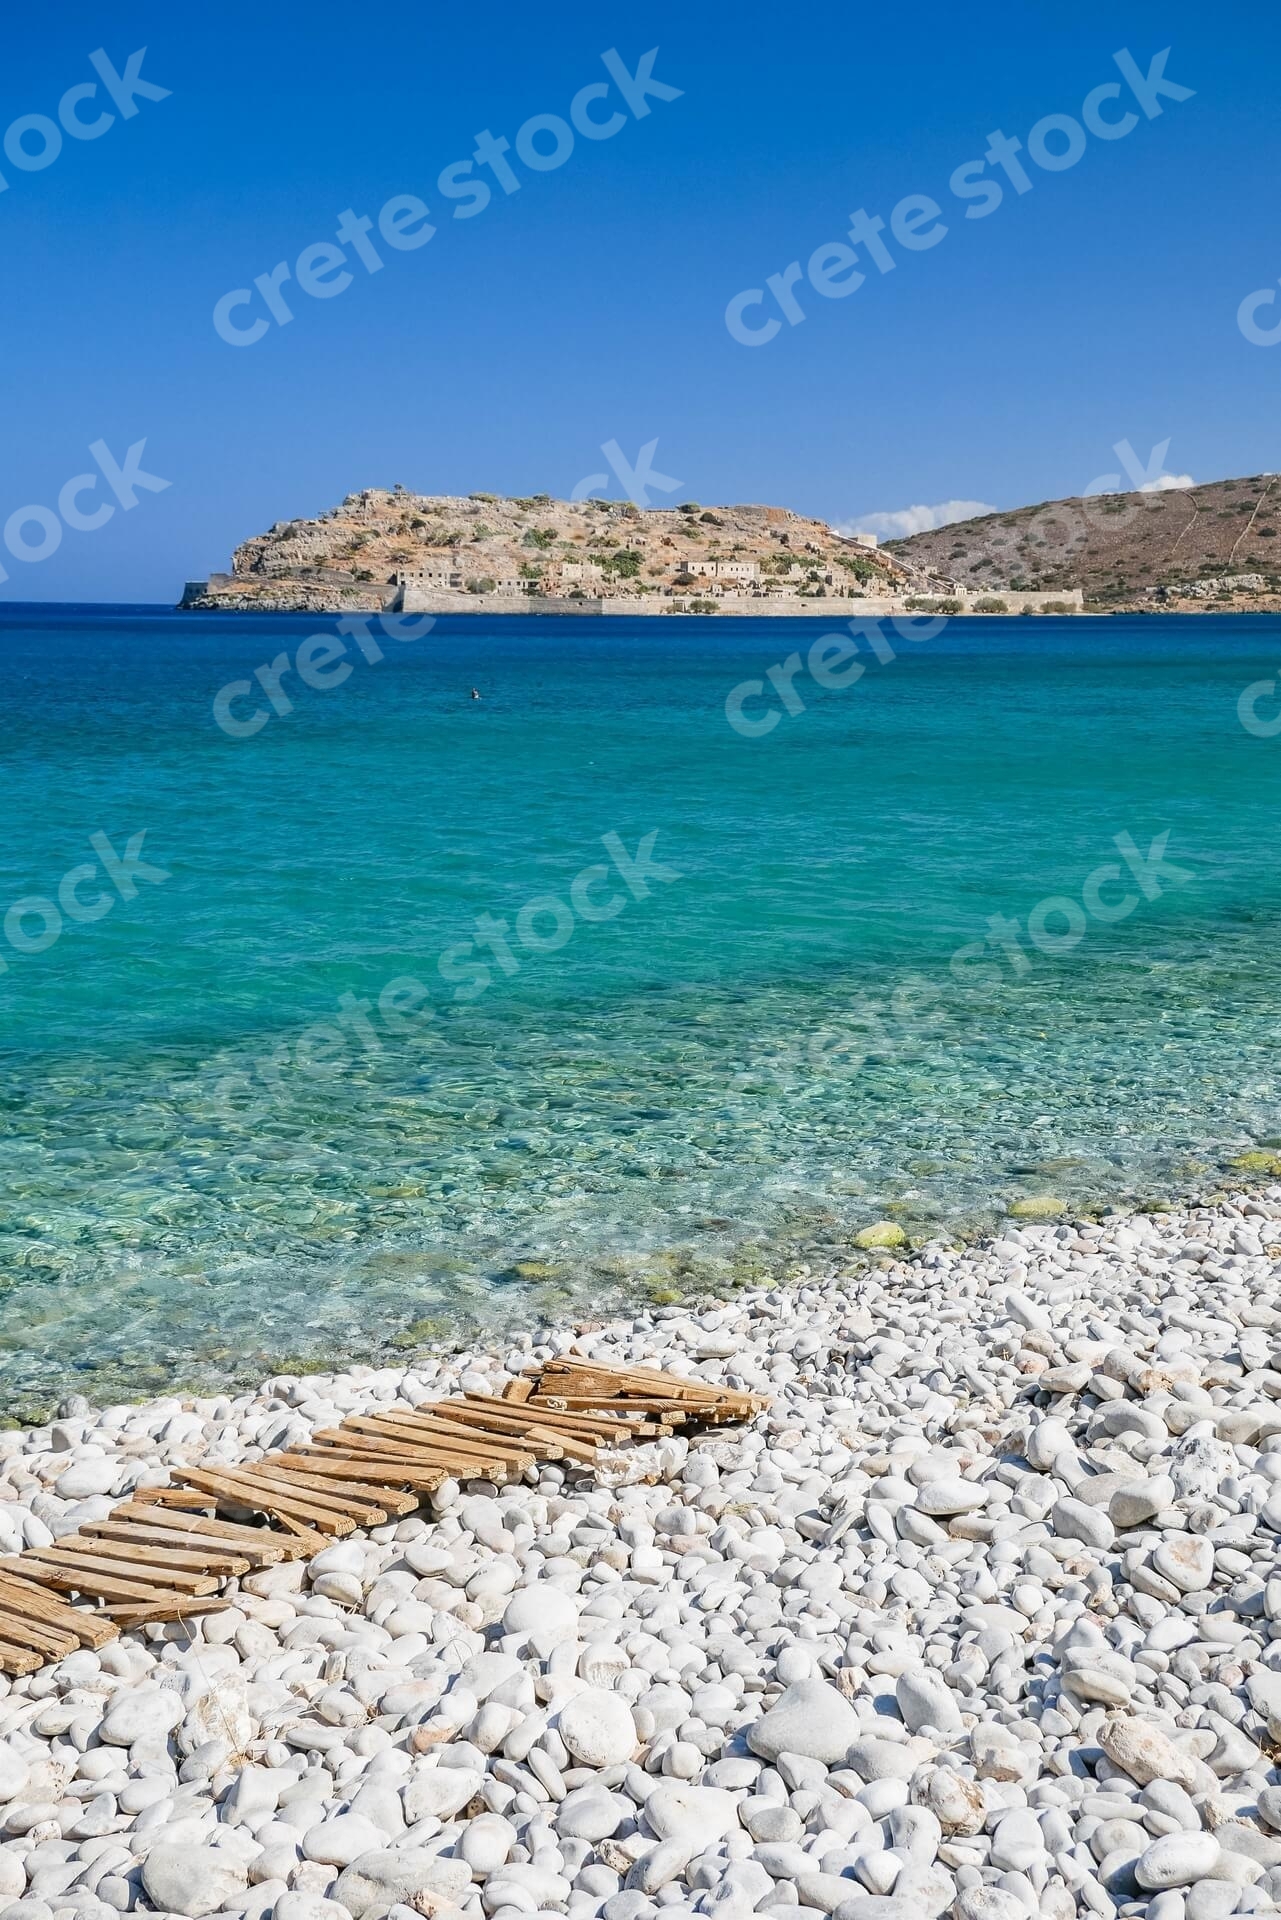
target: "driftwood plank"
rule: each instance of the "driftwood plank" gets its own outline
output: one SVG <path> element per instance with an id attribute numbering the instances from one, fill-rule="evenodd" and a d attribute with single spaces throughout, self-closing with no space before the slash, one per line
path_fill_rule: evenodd
<path id="1" fill-rule="evenodd" d="M 237 1471 L 207 1471 L 196 1468 L 177 1469 L 183 1480 L 236 1506 L 296 1518 L 323 1533 L 343 1536 L 355 1530 L 355 1522 L 345 1513 L 334 1510 L 300 1491 L 296 1494 L 272 1489 Z"/>
<path id="2" fill-rule="evenodd" d="M 278 1457 L 281 1465 L 346 1484 L 358 1491 L 362 1490 L 381 1496 L 384 1504 L 394 1500 L 393 1512 L 405 1513 L 413 1512 L 420 1503 L 419 1494 L 433 1490 L 446 1477 L 442 1469 L 422 1467 L 389 1459 L 377 1462 L 373 1457 L 330 1447 L 308 1448 L 300 1447 Z"/>
<path id="3" fill-rule="evenodd" d="M 508 1458 L 522 1468 L 535 1464 L 534 1455 L 505 1441 L 501 1442 L 488 1436 L 473 1442 L 457 1432 L 448 1422 L 436 1417 L 408 1413 L 393 1420 L 388 1416 L 356 1416 L 347 1424 L 357 1431 L 425 1444 L 432 1441 L 446 1442 L 458 1455 L 477 1454 Z"/>
<path id="4" fill-rule="evenodd" d="M 246 1473 L 267 1490 L 293 1495 L 295 1491 L 306 1499 L 314 1501 L 319 1509 L 350 1518 L 358 1525 L 373 1526 L 385 1524 L 392 1514 L 379 1493 L 371 1498 L 368 1489 L 349 1488 L 278 1465 L 274 1457 L 253 1465 Z"/>
<path id="5" fill-rule="evenodd" d="M 174 1534 L 125 1522 L 115 1522 L 109 1517 L 92 1525 L 92 1533 L 82 1529 L 80 1538 L 85 1545 L 111 1551 L 112 1557 L 127 1558 L 140 1567 L 160 1565 L 194 1573 L 206 1572 L 228 1578 L 249 1572 L 253 1563 L 246 1558 L 219 1548 L 212 1542 L 202 1542 L 198 1536 Z"/>
<path id="6" fill-rule="evenodd" d="M 33 1673 L 45 1664 L 45 1657 L 41 1652 L 0 1640 L 0 1669 L 15 1676 L 21 1676 Z"/>
<path id="7" fill-rule="evenodd" d="M 119 1599 L 133 1602 L 140 1606 L 172 1603 L 174 1596 L 173 1588 L 164 1590 L 146 1585 L 136 1580 L 120 1579 L 108 1574 L 92 1575 L 82 1570 L 56 1565 L 42 1565 L 40 1578 L 63 1591 L 90 1594 L 106 1600 Z M 115 1637 L 113 1632 L 106 1637 Z"/>
<path id="8" fill-rule="evenodd" d="M 211 1545 L 223 1547 L 262 1565 L 271 1565 L 294 1556 L 291 1542 L 261 1526 L 246 1526 L 196 1513 L 172 1511 L 167 1508 L 126 1503 L 111 1510 L 109 1521 L 137 1521 L 160 1531 L 203 1539 L 207 1537 Z M 96 1523 L 87 1523 L 82 1531 L 93 1531 Z M 214 1504 L 206 1495 L 206 1504 Z"/>
<path id="9" fill-rule="evenodd" d="M 71 1606 L 46 1587 L 30 1584 L 35 1569 L 25 1568 L 25 1578 L 13 1578 L 0 1573 L 0 1603 L 28 1617 L 76 1636 L 79 1644 L 97 1649 L 117 1637 L 113 1624 L 86 1609 Z"/>
<path id="10" fill-rule="evenodd" d="M 220 1583 L 216 1577 L 208 1574 L 183 1572 L 168 1565 L 156 1566 L 154 1555 L 140 1562 L 136 1556 L 117 1553 L 110 1544 L 87 1540 L 81 1542 L 71 1536 L 58 1541 L 52 1548 L 32 1550 L 30 1557 L 42 1568 L 52 1567 L 65 1568 L 83 1574 L 82 1591 L 94 1591 L 92 1581 L 98 1575 L 137 1580 L 154 1587 L 164 1587 L 193 1594 L 207 1594 L 215 1591 Z"/>
<path id="11" fill-rule="evenodd" d="M 32 1619 L 21 1617 L 0 1606 L 0 1637 L 7 1642 L 39 1651 L 44 1659 L 59 1658 L 79 1649 L 81 1643 L 79 1638 L 67 1632 Z"/>

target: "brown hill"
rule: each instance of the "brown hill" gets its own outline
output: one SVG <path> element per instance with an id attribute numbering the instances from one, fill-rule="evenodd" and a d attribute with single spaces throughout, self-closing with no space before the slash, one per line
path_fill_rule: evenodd
<path id="1" fill-rule="evenodd" d="M 1081 586 L 1087 609 L 1112 612 L 1133 608 L 1269 610 L 1281 609 L 1281 476 L 1265 474 L 1166 491 L 1071 498 L 981 517 L 887 543 L 886 552 L 932 576 L 984 590 L 1052 590 Z"/>

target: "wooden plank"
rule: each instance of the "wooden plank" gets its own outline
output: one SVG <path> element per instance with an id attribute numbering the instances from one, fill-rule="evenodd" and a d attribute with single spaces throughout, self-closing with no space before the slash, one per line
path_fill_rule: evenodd
<path id="1" fill-rule="evenodd" d="M 415 1511 L 421 1503 L 417 1495 L 398 1486 L 395 1467 L 374 1467 L 325 1449 L 309 1453 L 301 1448 L 270 1457 L 272 1466 L 288 1473 L 289 1477 L 316 1490 L 332 1491 L 337 1496 L 350 1492 L 356 1499 L 364 1499 L 398 1517 Z"/>
<path id="2" fill-rule="evenodd" d="M 421 1436 L 408 1440 L 353 1431 L 345 1428 L 321 1429 L 313 1432 L 312 1440 L 362 1459 L 373 1465 L 380 1461 L 420 1466 L 431 1461 L 435 1448 Z"/>
<path id="3" fill-rule="evenodd" d="M 32 1549 L 23 1558 L 30 1558 L 40 1567 L 66 1567 L 86 1575 L 82 1590 L 93 1592 L 92 1577 L 101 1574 L 141 1580 L 146 1584 L 169 1587 L 177 1591 L 206 1594 L 216 1591 L 219 1583 L 216 1577 L 207 1574 L 183 1572 L 166 1564 L 157 1566 L 154 1554 L 143 1557 L 115 1550 L 113 1545 L 69 1536 L 61 1539 L 48 1549 Z"/>
<path id="4" fill-rule="evenodd" d="M 198 1509 L 211 1503 L 194 1490 L 173 1485 L 163 1487 L 135 1489 L 130 1497 L 133 1504 L 154 1504 L 159 1506 Z"/>
<path id="5" fill-rule="evenodd" d="M 504 1462 L 491 1456 L 464 1456 L 445 1447 L 444 1443 L 419 1444 L 411 1448 L 400 1442 L 379 1443 L 370 1436 L 354 1435 L 346 1438 L 353 1451 L 373 1466 L 385 1463 L 389 1478 L 394 1480 L 397 1472 L 423 1475 L 434 1474 L 435 1478 L 423 1486 L 429 1493 L 446 1478 L 462 1473 L 467 1477 L 505 1472 Z"/>
<path id="6" fill-rule="evenodd" d="M 472 1442 L 461 1436 L 445 1420 L 410 1413 L 394 1422 L 384 1416 L 356 1416 L 344 1425 L 359 1431 L 419 1443 L 438 1442 L 447 1446 L 454 1454 L 465 1457 L 470 1454 L 506 1459 L 520 1470 L 536 1464 L 535 1454 L 508 1443 L 489 1438 Z"/>
<path id="7" fill-rule="evenodd" d="M 650 1396 L 639 1396 L 615 1403 L 621 1413 L 637 1410 L 660 1415 L 668 1423 L 683 1423 L 699 1410 L 665 1398 Z M 567 1388 L 551 1397 L 550 1410 L 575 1410 L 580 1408 L 588 1410 L 610 1404 L 601 1394 L 581 1391 L 576 1388 Z M 536 1411 L 541 1403 L 536 1399 L 529 1404 Z"/>
<path id="8" fill-rule="evenodd" d="M 84 1607 L 75 1607 L 61 1599 L 47 1587 L 30 1585 L 28 1581 L 0 1577 L 0 1602 L 7 1608 L 14 1608 L 41 1625 L 76 1636 L 79 1645 L 97 1649 L 117 1637 L 116 1628 L 99 1614 Z"/>
<path id="9" fill-rule="evenodd" d="M 92 1536 L 82 1530 L 81 1536 L 87 1543 L 108 1547 L 116 1554 L 123 1552 L 140 1566 L 160 1564 L 189 1572 L 218 1574 L 223 1579 L 248 1573 L 254 1564 L 248 1559 L 220 1549 L 212 1542 L 202 1542 L 198 1536 L 173 1534 L 127 1522 L 118 1524 L 109 1517 L 92 1525 Z"/>
<path id="10" fill-rule="evenodd" d="M 534 1389 L 535 1381 L 532 1377 L 523 1375 L 510 1379 L 504 1386 L 501 1397 L 506 1402 L 518 1404 L 527 1400 Z"/>
<path id="11" fill-rule="evenodd" d="M 442 1410 L 465 1410 L 470 1414 L 486 1414 L 489 1410 L 506 1424 L 535 1419 L 584 1437 L 594 1433 L 603 1433 L 613 1437 L 623 1433 L 646 1433 L 649 1425 L 642 1413 L 621 1406 L 617 1415 L 551 1409 L 538 1400 L 511 1409 L 500 1402 L 478 1395 L 466 1394 L 461 1401 L 439 1402 Z"/>
<path id="12" fill-rule="evenodd" d="M 222 1545 L 264 1565 L 271 1565 L 294 1556 L 292 1544 L 264 1527 L 243 1525 L 199 1514 L 171 1511 L 165 1508 L 125 1503 L 112 1509 L 108 1519 L 113 1522 L 136 1520 L 164 1532 L 208 1538 L 212 1544 Z M 95 1523 L 90 1523 L 81 1530 L 92 1531 Z M 213 1503 L 207 1496 L 202 1496 L 208 1505 Z"/>
<path id="13" fill-rule="evenodd" d="M 584 1441 L 562 1434 L 559 1438 L 560 1455 L 590 1466 L 597 1461 L 600 1449 L 597 1443 Z M 532 1441 L 541 1443 L 546 1439 L 554 1441 L 557 1437 L 538 1426 L 528 1428 L 528 1438 Z"/>
<path id="14" fill-rule="evenodd" d="M 46 1663 L 44 1657 L 40 1652 L 5 1641 L 0 1641 L 0 1670 L 19 1677 L 33 1673 Z"/>
<path id="15" fill-rule="evenodd" d="M 355 1522 L 344 1512 L 334 1510 L 314 1496 L 281 1492 L 267 1487 L 235 1471 L 221 1470 L 215 1472 L 188 1467 L 176 1470 L 182 1479 L 232 1505 L 300 1520 L 323 1533 L 344 1536 L 355 1530 Z"/>
<path id="16" fill-rule="evenodd" d="M 417 1495 L 436 1489 L 446 1476 L 442 1468 L 429 1468 L 327 1447 L 300 1447 L 279 1456 L 280 1464 L 381 1492 L 385 1499 L 405 1500 L 396 1509 L 399 1513 L 410 1513 L 422 1503 Z M 402 1488 L 414 1489 L 411 1494 L 389 1491 Z"/>
<path id="17" fill-rule="evenodd" d="M 39 1651 L 45 1659 L 57 1659 L 79 1649 L 81 1642 L 77 1636 L 31 1619 L 18 1616 L 0 1606 L 0 1637 L 10 1643 Z"/>
<path id="18" fill-rule="evenodd" d="M 54 1565 L 41 1566 L 41 1579 L 63 1591 L 91 1594 L 106 1600 L 119 1599 L 134 1602 L 139 1605 L 172 1603 L 174 1596 L 173 1589 L 162 1590 L 147 1586 L 135 1580 L 121 1579 L 105 1574 L 94 1576 L 82 1570 Z M 7 1569 L 11 1563 L 0 1563 Z"/>
<path id="19" fill-rule="evenodd" d="M 538 1423 L 528 1418 L 516 1427 L 500 1427 L 498 1423 L 474 1422 L 452 1419 L 443 1412 L 437 1423 L 444 1444 L 455 1444 L 452 1438 L 446 1438 L 451 1432 L 463 1446 L 490 1446 L 504 1452 L 515 1450 L 519 1442 L 525 1441 L 527 1451 L 554 1462 L 564 1456 L 564 1443 L 559 1435 L 542 1429 L 545 1438 L 531 1441 L 531 1431 Z"/>
<path id="20" fill-rule="evenodd" d="M 255 1463 L 244 1471 L 247 1477 L 270 1492 L 279 1492 L 290 1496 L 297 1494 L 315 1502 L 318 1508 L 351 1519 L 359 1526 L 375 1526 L 385 1524 L 393 1511 L 379 1496 L 370 1499 L 368 1490 L 326 1482 L 321 1476 L 312 1476 L 286 1468 L 278 1468 L 273 1459 Z"/>
<path id="21" fill-rule="evenodd" d="M 507 1466 L 519 1472 L 536 1463 L 531 1455 L 509 1455 L 496 1444 L 486 1445 L 454 1440 L 442 1435 L 415 1434 L 410 1441 L 376 1429 L 373 1438 L 381 1437 L 403 1448 L 410 1445 L 422 1450 L 415 1455 L 427 1464 L 443 1465 L 451 1474 L 461 1471 L 467 1477 L 483 1477 Z"/>
<path id="22" fill-rule="evenodd" d="M 176 1600 L 159 1599 L 155 1605 L 139 1606 L 116 1602 L 112 1607 L 113 1617 L 122 1630 L 142 1625 L 192 1619 L 225 1610 L 232 1602 L 222 1597 L 197 1598 L 184 1596 Z"/>

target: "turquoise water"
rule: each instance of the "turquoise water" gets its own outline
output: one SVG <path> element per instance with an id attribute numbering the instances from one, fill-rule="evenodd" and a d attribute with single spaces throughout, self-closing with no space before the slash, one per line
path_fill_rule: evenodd
<path id="1" fill-rule="evenodd" d="M 1029 1194 L 1086 1203 L 1178 1193 L 1280 1128 L 1275 1071 L 1281 890 L 1275 847 L 1281 748 L 1238 724 L 1238 692 L 1281 666 L 1281 623 L 1263 618 L 964 621 L 879 663 L 843 691 L 794 678 L 805 707 L 753 740 L 726 723 L 725 695 L 820 635 L 815 621 L 446 620 L 326 690 L 283 680 L 292 708 L 241 740 L 213 724 L 213 695 L 332 621 L 9 607 L 0 614 L 8 787 L 0 834 L 0 914 L 21 897 L 55 898 L 62 875 L 146 829 L 142 859 L 167 872 L 37 952 L 0 951 L 0 1400 L 21 1413 L 74 1388 L 100 1400 L 257 1376 L 277 1362 L 355 1359 L 451 1334 L 838 1260 L 857 1227 L 888 1215 L 916 1234 L 977 1228 Z M 958 982 L 948 962 L 999 914 L 1021 921 L 1049 894 L 1068 897 L 1082 937 L 1068 952 L 1025 950 L 1019 973 L 996 951 Z M 1138 904 L 1108 924 L 1079 907 L 1087 875 L 1167 831 L 1174 866 L 1154 899 L 1113 878 L 1101 898 Z M 638 900 L 621 881 L 601 837 L 616 833 L 629 854 L 652 832 L 661 878 Z M 507 949 L 446 958 L 484 914 L 508 922 Z M 566 903 L 524 923 L 543 952 L 519 945 L 516 916 L 547 894 Z M 613 917 L 570 918 L 571 883 L 590 865 L 585 900 Z M 382 990 L 409 976 L 430 993 L 394 988 L 391 1024 L 376 1012 Z M 490 980 L 475 999 L 455 998 L 482 959 Z M 93 909 L 102 869 L 70 897 Z"/>

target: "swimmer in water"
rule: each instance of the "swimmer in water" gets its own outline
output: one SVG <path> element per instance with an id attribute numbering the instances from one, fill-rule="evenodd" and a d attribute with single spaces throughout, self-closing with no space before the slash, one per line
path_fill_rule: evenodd
<path id="1" fill-rule="evenodd" d="M 473 700 L 478 700 L 482 697 L 478 689 L 474 687 L 470 689 L 470 698 Z"/>

